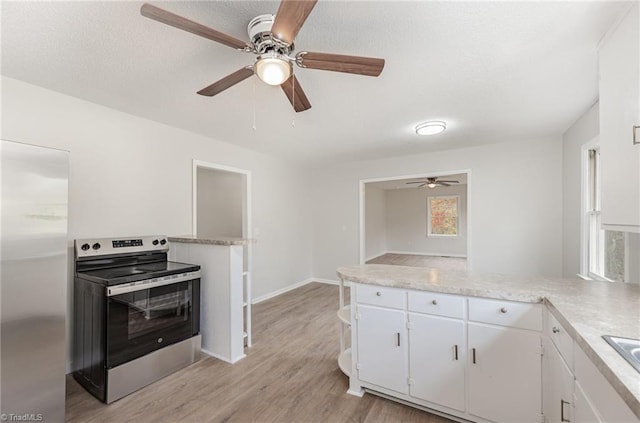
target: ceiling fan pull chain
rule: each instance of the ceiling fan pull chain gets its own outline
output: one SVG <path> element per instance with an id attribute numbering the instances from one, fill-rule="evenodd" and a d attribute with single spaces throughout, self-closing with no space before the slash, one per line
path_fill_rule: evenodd
<path id="1" fill-rule="evenodd" d="M 295 79 L 294 75 L 291 76 L 292 84 L 292 104 L 294 112 L 293 111 L 292 123 L 292 127 L 295 127 L 295 114 L 296 116 L 295 107 Z"/>
<path id="2" fill-rule="evenodd" d="M 254 77 L 253 82 L 253 122 L 252 127 L 253 131 L 256 131 L 256 81 Z"/>

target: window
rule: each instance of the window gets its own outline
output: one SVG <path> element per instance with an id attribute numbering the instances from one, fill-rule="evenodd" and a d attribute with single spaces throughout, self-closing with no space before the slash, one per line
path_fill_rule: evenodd
<path id="1" fill-rule="evenodd" d="M 434 196 L 432 197 L 427 197 L 427 236 L 432 237 L 454 237 L 458 236 L 458 210 L 459 196 Z"/>
<path id="2" fill-rule="evenodd" d="M 585 171 L 586 183 L 586 199 L 585 233 L 584 254 L 583 273 L 593 279 L 613 281 L 625 281 L 626 263 L 625 253 L 627 241 L 627 235 L 623 232 L 605 230 L 601 229 L 601 216 L 600 153 L 598 147 L 593 147 L 587 150 Z"/>

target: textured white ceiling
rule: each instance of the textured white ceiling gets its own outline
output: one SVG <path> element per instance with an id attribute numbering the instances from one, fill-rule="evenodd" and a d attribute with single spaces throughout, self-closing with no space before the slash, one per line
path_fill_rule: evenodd
<path id="1" fill-rule="evenodd" d="M 279 87 L 270 87 L 253 77 L 212 98 L 198 96 L 196 91 L 251 62 L 254 57 L 194 35 L 140 16 L 140 2 L 48 2 L 2 1 L 2 74 L 90 101 L 238 145 L 292 159 L 308 161 L 376 158 L 561 134 L 597 99 L 597 43 L 606 30 L 627 9 L 629 2 L 598 1 L 550 2 L 469 2 L 319 1 L 296 39 L 296 49 L 386 58 L 386 67 L 379 78 L 296 68 L 297 75 L 313 107 L 296 115 Z M 191 2 L 154 2 L 165 9 L 245 40 L 248 20 L 259 14 L 277 12 L 277 1 L 225 1 Z M 447 132 L 433 137 L 417 137 L 412 129 L 417 122 L 433 119 L 448 121 Z"/>

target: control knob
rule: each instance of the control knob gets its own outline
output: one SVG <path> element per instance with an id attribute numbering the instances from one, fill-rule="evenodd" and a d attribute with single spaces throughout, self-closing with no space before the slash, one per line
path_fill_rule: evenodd
<path id="1" fill-rule="evenodd" d="M 155 240 L 153 240 L 152 244 L 155 246 L 159 244 L 159 242 L 156 238 Z"/>
<path id="2" fill-rule="evenodd" d="M 86 251 L 90 249 L 90 245 L 88 243 L 84 243 L 81 247 L 81 250 Z"/>
<path id="3" fill-rule="evenodd" d="M 94 243 L 92 247 L 95 251 L 96 250 L 100 249 L 101 245 L 98 243 Z"/>
<path id="4" fill-rule="evenodd" d="M 160 242 L 161 245 L 165 245 L 167 243 L 166 239 L 162 239 Z"/>

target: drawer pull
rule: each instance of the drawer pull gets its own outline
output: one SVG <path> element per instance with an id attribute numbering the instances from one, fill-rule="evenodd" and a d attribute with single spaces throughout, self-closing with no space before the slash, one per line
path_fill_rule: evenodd
<path id="1" fill-rule="evenodd" d="M 376 294 L 376 296 L 380 296 L 383 294 L 379 291 L 377 291 Z"/>
<path id="2" fill-rule="evenodd" d="M 561 409 L 561 422 L 570 422 L 572 421 L 566 418 L 565 419 L 564 408 L 565 404 L 567 405 L 571 404 L 567 401 L 565 401 L 561 399 L 560 401 Z"/>
<path id="3" fill-rule="evenodd" d="M 504 307 L 503 306 L 500 310 L 500 312 L 504 314 L 505 313 L 507 313 L 507 309 Z"/>
<path id="4" fill-rule="evenodd" d="M 396 333 L 396 344 L 399 348 L 400 346 L 400 333 Z"/>
<path id="5" fill-rule="evenodd" d="M 454 345 L 454 358 L 457 362 L 458 358 L 458 345 L 456 345 L 458 344 Z"/>
<path id="6" fill-rule="evenodd" d="M 476 364 L 476 349 L 474 348 L 472 348 L 472 363 L 475 364 Z"/>
<path id="7" fill-rule="evenodd" d="M 560 329 L 554 326 L 552 329 L 552 332 L 555 333 L 559 333 L 560 331 Z"/>
<path id="8" fill-rule="evenodd" d="M 640 136 L 637 137 L 637 131 L 640 130 L 640 125 L 635 125 L 637 126 L 633 126 L 633 145 L 640 144 Z"/>
<path id="9" fill-rule="evenodd" d="M 433 300 L 430 302 L 434 305 L 437 305 L 437 303 L 438 305 L 437 300 L 433 299 L 435 300 Z"/>

